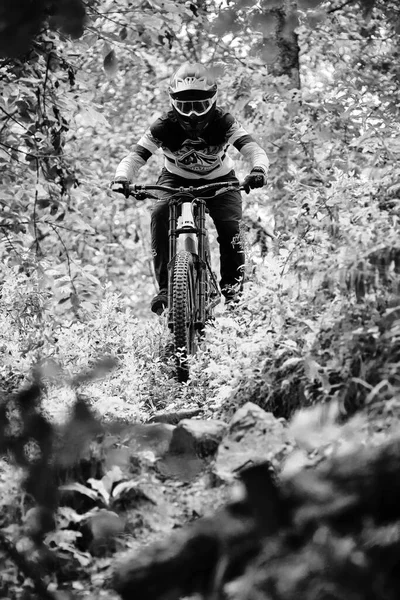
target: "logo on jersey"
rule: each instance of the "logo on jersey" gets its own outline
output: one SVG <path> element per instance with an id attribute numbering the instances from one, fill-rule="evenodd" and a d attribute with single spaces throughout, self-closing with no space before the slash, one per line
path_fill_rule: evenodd
<path id="1" fill-rule="evenodd" d="M 188 139 L 183 142 L 182 146 L 178 151 L 174 153 L 175 162 L 178 167 L 184 170 L 199 173 L 207 174 L 218 168 L 222 163 L 225 156 L 225 151 L 224 146 L 220 145 L 216 146 L 208 146 L 204 139 L 194 140 L 190 140 Z"/>

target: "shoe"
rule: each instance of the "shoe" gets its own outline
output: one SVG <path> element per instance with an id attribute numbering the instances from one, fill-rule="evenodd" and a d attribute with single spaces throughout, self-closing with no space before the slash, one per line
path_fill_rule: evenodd
<path id="1" fill-rule="evenodd" d="M 224 306 L 225 306 L 227 310 L 231 310 L 235 309 L 240 301 L 241 297 L 241 295 L 237 294 L 238 295 L 234 295 L 226 297 L 225 296 L 225 301 Z"/>
<path id="2" fill-rule="evenodd" d="M 168 290 L 166 289 L 161 289 L 157 295 L 152 299 L 151 304 L 151 311 L 158 315 L 161 315 L 164 311 L 167 306 L 168 302 Z"/>
<path id="3" fill-rule="evenodd" d="M 225 299 L 225 306 L 230 309 L 234 308 L 240 301 L 242 297 L 242 289 L 238 286 L 231 286 L 222 290 L 222 294 L 224 295 Z"/>

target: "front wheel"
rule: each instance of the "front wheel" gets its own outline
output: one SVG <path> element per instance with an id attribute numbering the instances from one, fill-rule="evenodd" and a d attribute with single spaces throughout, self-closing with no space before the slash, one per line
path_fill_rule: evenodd
<path id="1" fill-rule="evenodd" d="M 181 383 L 187 381 L 189 374 L 188 356 L 195 353 L 196 345 L 196 331 L 195 327 L 196 317 L 195 286 L 196 285 L 192 253 L 185 251 L 179 251 L 176 255 L 174 261 L 172 275 L 172 292 L 171 296 L 172 304 L 170 310 L 170 323 L 172 327 L 178 379 Z"/>

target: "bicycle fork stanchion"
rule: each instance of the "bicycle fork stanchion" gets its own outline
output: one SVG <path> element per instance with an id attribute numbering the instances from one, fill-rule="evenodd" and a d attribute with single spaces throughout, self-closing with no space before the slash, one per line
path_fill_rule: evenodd
<path id="1" fill-rule="evenodd" d="M 205 239 L 206 235 L 205 222 L 205 210 L 206 204 L 204 199 L 197 199 L 197 219 L 198 241 L 198 258 L 199 262 L 198 277 L 199 296 L 198 299 L 198 313 L 196 321 L 196 328 L 200 330 L 204 328 L 206 317 L 206 311 L 205 302 L 207 289 L 205 289 L 206 285 L 206 273 L 205 250 Z"/>

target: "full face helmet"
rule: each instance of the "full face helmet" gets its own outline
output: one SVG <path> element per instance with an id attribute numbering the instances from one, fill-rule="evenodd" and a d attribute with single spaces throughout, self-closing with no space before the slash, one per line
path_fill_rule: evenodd
<path id="1" fill-rule="evenodd" d="M 198 63 L 191 64 L 186 62 L 175 72 L 171 79 L 169 89 L 169 94 L 173 110 L 179 122 L 183 128 L 190 133 L 196 134 L 201 132 L 210 122 L 215 111 L 217 95 L 217 85 L 213 76 L 204 66 Z"/>

